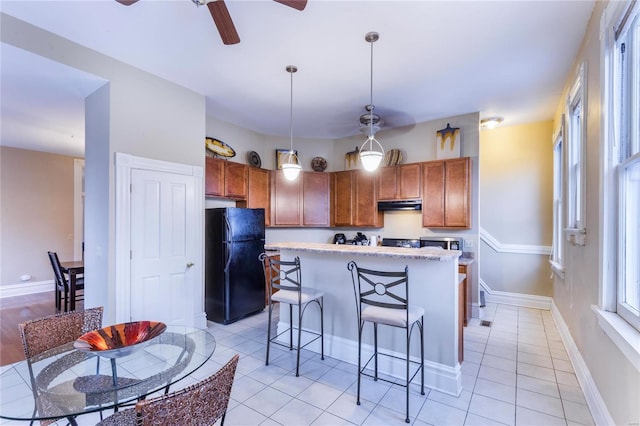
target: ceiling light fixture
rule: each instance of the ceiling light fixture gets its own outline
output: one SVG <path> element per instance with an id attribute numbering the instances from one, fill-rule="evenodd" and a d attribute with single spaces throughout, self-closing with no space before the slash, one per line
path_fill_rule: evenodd
<path id="1" fill-rule="evenodd" d="M 503 117 L 489 117 L 480 120 L 480 127 L 486 129 L 492 129 L 498 126 L 504 120 Z"/>
<path id="2" fill-rule="evenodd" d="M 384 156 L 384 150 L 381 144 L 374 138 L 374 121 L 372 118 L 369 122 L 369 134 L 359 151 L 360 159 L 365 170 L 370 171 L 376 170 Z M 365 35 L 365 40 L 371 44 L 371 60 L 370 75 L 371 79 L 370 90 L 370 103 L 366 108 L 373 119 L 374 114 L 373 95 L 373 43 L 379 39 L 379 34 L 376 32 L 370 32 Z"/>
<path id="3" fill-rule="evenodd" d="M 291 102 L 290 103 L 290 150 L 284 157 L 282 167 L 283 172 L 286 179 L 292 181 L 296 179 L 302 168 L 299 163 L 298 158 L 293 148 L 293 74 L 298 70 L 296 66 L 292 65 L 288 65 L 285 70 L 290 73 L 291 78 L 290 89 Z"/>

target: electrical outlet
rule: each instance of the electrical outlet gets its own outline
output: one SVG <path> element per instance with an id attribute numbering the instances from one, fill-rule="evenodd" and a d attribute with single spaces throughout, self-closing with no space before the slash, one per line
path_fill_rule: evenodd
<path id="1" fill-rule="evenodd" d="M 464 248 L 473 248 L 473 240 L 469 239 L 464 239 L 464 243 L 463 244 Z"/>

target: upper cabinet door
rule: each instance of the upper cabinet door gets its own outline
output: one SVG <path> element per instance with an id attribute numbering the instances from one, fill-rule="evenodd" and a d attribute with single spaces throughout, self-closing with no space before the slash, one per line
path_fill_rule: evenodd
<path id="1" fill-rule="evenodd" d="M 272 184 L 271 199 L 272 215 L 271 226 L 300 226 L 302 223 L 302 175 L 301 173 L 296 180 L 292 181 L 287 180 L 281 170 L 272 171 Z"/>
<path id="2" fill-rule="evenodd" d="M 224 197 L 224 186 L 225 182 L 224 177 L 224 161 L 216 158 L 206 157 L 205 170 L 205 195 L 215 197 Z"/>
<path id="3" fill-rule="evenodd" d="M 421 167 L 420 163 L 410 163 L 412 164 L 398 165 L 396 171 L 397 177 L 398 199 L 419 199 L 421 196 Z"/>
<path id="4" fill-rule="evenodd" d="M 225 161 L 225 196 L 230 198 L 239 199 L 246 199 L 247 193 L 247 188 L 248 166 L 244 164 L 227 161 Z"/>
<path id="5" fill-rule="evenodd" d="M 390 167 L 383 167 L 379 169 L 378 174 L 378 200 L 395 200 L 397 196 L 397 178 L 396 169 L 395 165 Z"/>
<path id="6" fill-rule="evenodd" d="M 378 200 L 395 200 L 418 199 L 421 197 L 421 167 L 420 162 L 380 168 L 378 174 L 378 188 L 377 192 Z"/>
<path id="7" fill-rule="evenodd" d="M 459 228 L 471 228 L 470 213 L 470 158 L 460 158 L 446 161 L 445 170 L 445 226 Z"/>
<path id="8" fill-rule="evenodd" d="M 428 162 L 422 163 L 423 197 L 423 227 L 442 228 L 467 229 L 471 228 L 470 202 L 470 157 Z"/>
<path id="9" fill-rule="evenodd" d="M 269 170 L 255 167 L 248 167 L 247 203 L 239 202 L 238 207 L 259 208 L 265 208 L 265 225 L 269 227 L 271 218 L 270 209 L 270 174 Z"/>
<path id="10" fill-rule="evenodd" d="M 303 179 L 303 226 L 311 226 L 324 227 L 330 225 L 330 174 L 322 172 L 304 172 L 301 176 Z"/>
<path id="11" fill-rule="evenodd" d="M 377 186 L 378 181 L 377 176 L 365 171 L 353 171 L 354 181 L 352 197 L 354 198 L 353 205 L 355 209 L 352 225 L 356 226 L 371 227 L 382 227 L 384 223 L 383 217 L 383 212 L 378 211 L 376 195 L 378 191 Z"/>
<path id="12" fill-rule="evenodd" d="M 353 203 L 352 199 L 353 187 L 353 171 L 340 171 L 331 173 L 332 177 L 332 189 L 331 187 L 332 199 L 331 205 L 332 217 L 331 224 L 334 226 L 349 226 L 353 224 Z"/>

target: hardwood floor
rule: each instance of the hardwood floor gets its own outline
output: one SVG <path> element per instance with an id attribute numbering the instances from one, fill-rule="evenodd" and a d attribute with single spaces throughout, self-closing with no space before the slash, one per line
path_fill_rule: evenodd
<path id="1" fill-rule="evenodd" d="M 33 319 L 39 318 L 56 313 L 53 291 L 0 299 L 0 365 L 6 365 L 25 359 L 21 339 L 19 333 L 18 324 Z M 82 302 L 77 302 L 76 309 L 82 309 Z"/>

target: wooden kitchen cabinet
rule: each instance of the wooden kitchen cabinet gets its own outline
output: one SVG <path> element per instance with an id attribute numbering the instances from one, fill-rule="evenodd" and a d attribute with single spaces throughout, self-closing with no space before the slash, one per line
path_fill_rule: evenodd
<path id="1" fill-rule="evenodd" d="M 421 198 L 421 163 L 411 163 L 400 165 L 381 168 L 378 174 L 378 200 L 398 200 L 417 199 Z"/>
<path id="2" fill-rule="evenodd" d="M 382 212 L 378 211 L 377 206 L 377 186 L 378 180 L 376 175 L 361 171 L 353 170 L 332 173 L 332 201 L 331 205 L 332 217 L 332 226 L 378 227 L 382 227 L 384 222 L 384 217 Z"/>
<path id="3" fill-rule="evenodd" d="M 360 227 L 383 227 L 384 221 L 383 211 L 378 211 L 377 204 L 377 179 L 376 175 L 365 171 L 354 171 L 355 180 L 354 185 L 354 192 L 355 208 L 353 225 Z"/>
<path id="4" fill-rule="evenodd" d="M 330 225 L 330 174 L 321 172 L 302 172 L 295 181 L 287 180 L 281 170 L 272 172 L 271 215 L 271 226 L 291 226 L 325 227 Z"/>
<path id="5" fill-rule="evenodd" d="M 254 208 L 265 208 L 265 226 L 269 226 L 271 217 L 270 210 L 270 205 L 271 201 L 270 196 L 270 174 L 269 170 L 255 167 L 248 167 L 248 173 L 247 196 L 245 201 L 238 201 L 237 206 L 239 207 Z"/>
<path id="6" fill-rule="evenodd" d="M 287 180 L 281 170 L 276 170 L 271 173 L 271 226 L 300 226 L 302 222 L 302 172 L 296 180 L 291 181 Z"/>
<path id="7" fill-rule="evenodd" d="M 427 162 L 422 163 L 423 204 L 422 208 L 423 216 L 423 227 L 440 228 L 467 229 L 471 228 L 470 201 L 470 173 L 471 165 L 469 157 Z"/>
<path id="8" fill-rule="evenodd" d="M 232 162 L 215 158 L 211 158 L 207 157 L 205 165 L 205 195 L 212 197 L 222 197 L 234 199 L 245 199 L 247 195 L 247 186 L 248 166 L 244 164 Z"/>
<path id="9" fill-rule="evenodd" d="M 304 226 L 322 227 L 330 225 L 330 174 L 322 172 L 304 172 L 302 175 L 303 192 L 303 212 L 302 217 Z"/>
<path id="10" fill-rule="evenodd" d="M 206 157 L 205 170 L 205 196 L 224 197 L 224 161 L 214 158 Z"/>
<path id="11" fill-rule="evenodd" d="M 466 328 L 471 318 L 472 314 L 472 300 L 473 276 L 472 272 L 473 262 L 468 264 L 459 264 L 458 272 L 466 275 L 464 282 L 464 286 L 463 290 L 464 292 L 463 315 L 463 323 Z"/>
<path id="12" fill-rule="evenodd" d="M 332 226 L 351 226 L 353 223 L 353 215 L 354 209 L 352 205 L 353 188 L 354 182 L 353 173 L 350 171 L 331 172 L 332 180 L 331 194 L 332 198 L 331 206 Z"/>

